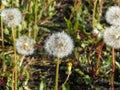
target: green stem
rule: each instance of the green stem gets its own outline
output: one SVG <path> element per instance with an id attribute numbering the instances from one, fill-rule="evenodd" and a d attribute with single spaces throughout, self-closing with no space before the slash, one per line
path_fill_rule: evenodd
<path id="1" fill-rule="evenodd" d="M 95 0 L 94 3 L 93 13 L 92 18 L 92 27 L 94 30 L 95 22 L 95 16 L 96 10 L 97 0 Z"/>
<path id="2" fill-rule="evenodd" d="M 14 78 L 14 74 L 15 76 L 14 71 L 13 69 L 12 76 L 12 90 L 16 90 L 14 88 L 14 82 L 15 84 Z"/>
<path id="3" fill-rule="evenodd" d="M 62 85 L 63 86 L 66 84 L 69 79 L 69 78 L 71 74 L 68 74 L 67 77 Z"/>
<path id="4" fill-rule="evenodd" d="M 16 33 L 13 27 L 12 28 L 12 33 L 13 39 L 14 51 L 14 66 L 15 64 L 14 69 L 14 73 L 15 71 L 14 76 L 14 89 L 17 90 L 17 65 L 16 54 L 16 50 L 15 43 Z"/>
<path id="5" fill-rule="evenodd" d="M 114 48 L 112 48 L 112 71 L 111 78 L 110 83 L 111 81 L 111 90 L 114 90 L 114 77 L 115 65 L 115 61 L 114 52 Z"/>
<path id="6" fill-rule="evenodd" d="M 1 19 L 1 32 L 2 44 L 2 50 L 4 54 L 4 34 L 3 25 L 2 16 Z M 2 69 L 3 67 L 3 74 L 5 71 L 5 57 L 3 53 L 3 58 L 2 65 L 3 63 Z"/>
<path id="7" fill-rule="evenodd" d="M 25 55 L 23 55 L 20 60 L 19 68 L 20 67 L 21 67 L 24 59 L 25 57 Z"/>
<path id="8" fill-rule="evenodd" d="M 11 6 L 13 9 L 13 4 L 14 0 L 11 0 Z"/>
<path id="9" fill-rule="evenodd" d="M 99 7 L 98 18 L 98 22 L 100 22 L 100 19 L 102 15 L 102 9 L 104 0 L 99 0 Z"/>
<path id="10" fill-rule="evenodd" d="M 31 37 L 31 27 L 29 23 L 29 25 L 28 36 L 29 37 Z"/>
<path id="11" fill-rule="evenodd" d="M 59 66 L 60 60 L 61 59 L 57 58 L 56 69 L 56 73 L 55 86 L 55 90 L 58 90 L 58 85 L 59 73 Z"/>
<path id="12" fill-rule="evenodd" d="M 37 32 L 36 28 L 37 30 L 36 26 L 37 28 L 37 13 L 38 3 L 37 5 L 38 1 L 39 0 L 35 0 L 35 9 L 34 16 L 35 14 L 34 19 L 35 17 L 34 22 L 34 41 L 36 38 L 37 34 L 36 30 Z"/>

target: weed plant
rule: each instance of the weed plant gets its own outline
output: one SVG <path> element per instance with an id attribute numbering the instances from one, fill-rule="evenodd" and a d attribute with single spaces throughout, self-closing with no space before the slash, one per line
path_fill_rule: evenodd
<path id="1" fill-rule="evenodd" d="M 0 5 L 0 36 L 0 90 L 60 90 L 99 90 L 104 89 L 119 90 L 120 86 L 120 61 L 119 44 L 113 46 L 118 46 L 117 49 L 106 43 L 106 38 L 104 41 L 104 31 L 113 24 L 111 20 L 106 20 L 106 13 L 108 9 L 112 6 L 120 6 L 120 0 L 1 0 Z M 71 49 L 72 52 L 66 55 L 61 58 L 57 57 L 57 60 L 60 59 L 57 68 L 57 73 L 55 73 L 56 59 L 54 56 L 56 56 L 57 52 L 53 55 L 48 53 L 45 48 L 46 39 L 50 36 L 55 33 L 60 33 L 65 33 L 69 35 L 73 41 L 74 45 L 74 49 L 75 50 Z M 1 13 L 6 9 L 10 9 L 16 8 L 20 11 L 22 16 L 19 15 L 15 21 L 15 22 L 4 21 L 4 15 Z M 21 22 L 20 20 L 18 25 L 16 22 L 18 18 L 21 18 Z M 115 25 L 118 31 L 119 33 L 119 25 Z M 9 15 L 10 20 L 14 18 Z M 119 38 L 119 34 L 117 34 L 117 41 Z M 15 15 L 15 12 L 12 12 L 13 16 Z M 57 42 L 53 44 L 55 46 Z M 116 33 L 115 35 L 111 34 L 116 37 Z M 115 22 L 118 24 L 120 22 Z M 9 25 L 8 23 L 13 23 Z M 49 47 L 50 50 L 53 49 Z M 55 77 L 57 78 L 55 82 Z M 53 51 L 49 53 L 53 53 Z M 66 48 L 69 49 L 69 47 Z"/>

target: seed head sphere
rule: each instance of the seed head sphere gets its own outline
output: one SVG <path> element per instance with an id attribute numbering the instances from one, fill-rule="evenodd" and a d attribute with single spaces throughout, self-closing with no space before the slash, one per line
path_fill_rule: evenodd
<path id="1" fill-rule="evenodd" d="M 17 8 L 8 8 L 10 9 L 6 9 L 2 10 L 1 15 L 3 19 L 3 22 L 9 27 L 13 27 L 17 26 L 21 23 L 22 19 L 22 15 L 19 9 Z"/>
<path id="2" fill-rule="evenodd" d="M 106 30 L 104 31 L 104 35 L 103 38 L 104 36 L 104 41 L 106 44 L 107 45 L 112 47 L 116 49 L 120 48 L 120 26 L 113 26 L 106 28 Z"/>
<path id="3" fill-rule="evenodd" d="M 49 54 L 59 58 L 63 58 L 63 57 L 67 56 L 72 53 L 74 46 L 73 41 L 69 35 L 67 33 L 63 32 L 57 32 L 59 33 L 55 33 L 48 37 L 45 43 L 45 49 Z"/>
<path id="4" fill-rule="evenodd" d="M 19 37 L 16 41 L 16 48 L 18 53 L 22 55 L 29 55 L 33 54 L 34 50 L 34 40 L 24 35 L 24 36 Z"/>
<path id="5" fill-rule="evenodd" d="M 106 13 L 106 20 L 109 24 L 114 25 L 120 25 L 120 7 L 118 6 L 113 6 L 111 7 L 110 7 Z"/>

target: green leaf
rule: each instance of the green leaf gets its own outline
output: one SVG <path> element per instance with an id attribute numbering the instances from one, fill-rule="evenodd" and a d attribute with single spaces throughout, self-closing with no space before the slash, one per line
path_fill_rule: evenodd
<path id="1" fill-rule="evenodd" d="M 67 89 L 64 84 L 62 87 L 62 90 L 67 90 Z"/>
<path id="2" fill-rule="evenodd" d="M 44 80 L 42 80 L 40 84 L 39 90 L 46 90 L 46 85 Z"/>
<path id="3" fill-rule="evenodd" d="M 115 64 L 118 68 L 120 71 L 120 64 L 116 61 L 115 60 Z"/>
<path id="4" fill-rule="evenodd" d="M 7 35 L 9 35 L 9 31 L 6 27 L 4 30 L 4 33 Z"/>
<path id="5" fill-rule="evenodd" d="M 81 75 L 85 75 L 84 72 L 83 72 L 79 69 L 75 69 L 75 71 Z"/>
<path id="6" fill-rule="evenodd" d="M 69 84 L 64 85 L 62 86 L 62 90 L 70 90 Z"/>

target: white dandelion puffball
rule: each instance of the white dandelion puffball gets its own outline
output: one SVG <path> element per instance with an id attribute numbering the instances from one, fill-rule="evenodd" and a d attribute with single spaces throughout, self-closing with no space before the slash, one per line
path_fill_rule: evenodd
<path id="1" fill-rule="evenodd" d="M 120 26 L 112 26 L 108 28 L 106 28 L 106 30 L 104 31 L 104 35 L 103 38 L 104 36 L 104 41 L 107 45 L 112 47 L 116 49 L 120 48 Z"/>
<path id="2" fill-rule="evenodd" d="M 74 46 L 73 41 L 69 35 L 67 33 L 63 32 L 57 32 L 59 33 L 55 33 L 48 37 L 45 43 L 45 49 L 49 54 L 59 58 L 63 58 L 63 57 L 67 56 L 72 53 Z"/>
<path id="3" fill-rule="evenodd" d="M 106 13 L 106 20 L 109 24 L 114 25 L 120 25 L 120 7 L 118 6 L 113 6 L 111 7 L 110 7 Z"/>
<path id="4" fill-rule="evenodd" d="M 33 54 L 34 50 L 34 40 L 26 36 L 23 36 L 19 37 L 16 41 L 16 45 L 15 43 L 17 51 L 17 52 L 22 55 L 29 55 Z"/>
<path id="5" fill-rule="evenodd" d="M 3 19 L 3 22 L 9 27 L 17 26 L 21 23 L 22 19 L 22 15 L 19 9 L 17 8 L 10 8 L 8 9 L 4 9 L 1 11 L 1 15 Z"/>

